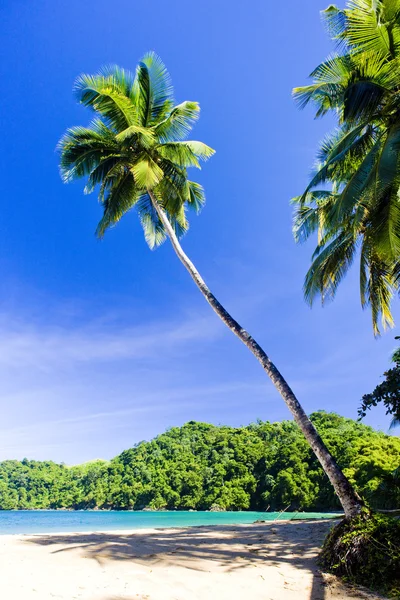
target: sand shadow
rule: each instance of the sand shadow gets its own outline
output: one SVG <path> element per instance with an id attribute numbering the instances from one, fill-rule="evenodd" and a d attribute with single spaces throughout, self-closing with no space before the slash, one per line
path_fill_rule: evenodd
<path id="1" fill-rule="evenodd" d="M 209 561 L 230 573 L 250 566 L 263 566 L 267 565 L 280 569 L 288 562 L 297 569 L 306 571 L 312 574 L 313 582 L 309 600 L 325 600 L 326 583 L 317 566 L 317 556 L 322 542 L 333 522 L 320 521 L 312 523 L 312 528 L 308 522 L 293 521 L 248 525 L 228 525 L 216 528 L 209 526 L 176 529 L 144 531 L 138 530 L 134 533 L 114 532 L 81 534 L 35 535 L 25 539 L 26 543 L 52 547 L 52 553 L 79 552 L 83 557 L 93 559 L 100 564 L 110 560 L 127 561 L 144 565 L 174 565 L 198 571 L 206 572 L 210 569 Z"/>

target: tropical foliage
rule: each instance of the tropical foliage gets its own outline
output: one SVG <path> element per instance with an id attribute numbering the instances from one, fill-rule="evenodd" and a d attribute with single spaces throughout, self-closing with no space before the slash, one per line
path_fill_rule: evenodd
<path id="1" fill-rule="evenodd" d="M 355 258 L 359 257 L 361 303 L 363 307 L 371 306 L 374 331 L 379 334 L 379 319 L 385 327 L 393 325 L 391 303 L 393 295 L 400 286 L 400 21 L 400 0 L 350 0 L 345 10 L 332 5 L 323 13 L 328 30 L 338 50 L 312 72 L 313 84 L 294 89 L 294 95 L 301 108 L 312 102 L 317 107 L 317 118 L 331 111 L 337 118 L 337 128 L 323 140 L 318 151 L 315 171 L 304 193 L 295 199 L 294 235 L 297 241 L 304 242 L 313 232 L 318 232 L 318 243 L 304 285 L 306 299 L 311 303 L 319 294 L 323 302 L 334 297 L 339 285 Z"/>
<path id="2" fill-rule="evenodd" d="M 200 109 L 197 102 L 186 101 L 175 106 L 170 77 L 163 63 L 154 53 L 147 53 L 138 65 L 135 75 L 119 67 L 105 68 L 97 76 L 81 75 L 75 83 L 75 90 L 78 100 L 84 105 L 91 108 L 97 116 L 88 127 L 74 127 L 68 130 L 59 143 L 61 173 L 64 181 L 68 182 L 82 177 L 87 178 L 85 192 L 90 193 L 97 189 L 99 200 L 103 208 L 103 216 L 97 227 L 97 235 L 102 237 L 107 229 L 118 222 L 124 214 L 133 208 L 137 210 L 147 242 L 152 249 L 166 240 L 165 230 L 157 212 L 156 202 L 167 215 L 178 237 L 188 230 L 186 207 L 199 211 L 205 200 L 203 188 L 199 184 L 189 180 L 187 174 L 187 167 L 200 167 L 200 160 L 207 160 L 214 152 L 210 147 L 199 141 L 186 141 L 187 136 L 198 117 Z"/>
<path id="3" fill-rule="evenodd" d="M 400 425 L 400 348 L 393 353 L 392 360 L 394 366 L 384 373 L 384 380 L 376 386 L 372 393 L 365 394 L 362 398 L 362 403 L 359 412 L 360 418 L 365 417 L 368 410 L 382 402 L 386 410 L 386 414 L 392 415 L 391 428 Z"/>
<path id="4" fill-rule="evenodd" d="M 108 462 L 102 461 L 71 467 L 50 462 L 24 461 L 6 461 L 0 464 L 0 509 L 67 508 L 93 508 L 138 509 L 145 508 L 208 509 L 214 505 L 233 510 L 260 509 L 338 509 L 340 505 L 327 478 L 297 425 L 290 421 L 279 423 L 260 422 L 241 428 L 219 427 L 203 423 L 190 422 L 180 428 L 176 427 L 148 442 L 142 442 Z M 312 420 L 353 485 L 372 505 L 387 508 L 399 507 L 398 478 L 394 472 L 400 466 L 400 439 L 377 432 L 366 426 L 334 414 L 320 412 L 312 414 Z"/>
<path id="5" fill-rule="evenodd" d="M 351 520 L 343 520 L 332 529 L 325 540 L 320 558 L 320 565 L 323 569 L 345 577 L 347 582 L 355 583 L 384 593 L 387 598 L 400 600 L 400 520 L 381 514 L 371 514 L 364 509 L 361 514 Z"/>

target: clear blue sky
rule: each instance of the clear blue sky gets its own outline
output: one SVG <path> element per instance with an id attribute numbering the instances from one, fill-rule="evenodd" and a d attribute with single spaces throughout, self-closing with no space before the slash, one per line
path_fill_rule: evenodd
<path id="1" fill-rule="evenodd" d="M 126 0 L 105 1 L 3 0 L 0 9 L 0 31 L 2 43 L 0 114 L 2 136 L 0 154 L 2 196 L 0 226 L 0 459 L 29 457 L 74 463 L 99 457 L 109 458 L 140 440 L 151 438 L 166 428 L 192 419 L 240 426 L 258 419 L 281 420 L 291 416 L 251 354 L 215 318 L 167 244 L 153 253 L 146 247 L 135 213 L 130 214 L 99 243 L 93 234 L 101 212 L 95 196 L 83 196 L 81 184 L 63 185 L 59 177 L 55 145 L 67 126 L 88 123 L 91 115 L 74 101 L 71 91 L 74 78 L 82 72 L 93 73 L 104 64 L 115 63 L 133 70 L 144 52 L 154 49 L 166 63 L 175 84 L 176 100 L 200 100 L 203 114 L 192 135 L 217 149 L 217 153 L 198 175 L 207 192 L 207 205 L 182 243 L 220 300 L 252 332 L 286 376 L 308 412 L 325 408 L 355 418 L 361 396 L 372 389 L 387 366 L 396 331 L 374 340 L 369 315 L 360 309 L 355 269 L 330 307 L 309 309 L 302 299 L 302 283 L 314 243 L 298 248 L 292 240 L 290 198 L 304 190 L 317 142 L 331 126 L 330 120 L 314 121 L 312 111 L 298 112 L 291 98 L 291 87 L 305 83 L 309 71 L 332 50 L 318 15 L 328 1 L 274 3 L 273 11 L 265 1 L 141 2 Z M 386 431 L 390 420 L 378 409 L 366 421 Z"/>

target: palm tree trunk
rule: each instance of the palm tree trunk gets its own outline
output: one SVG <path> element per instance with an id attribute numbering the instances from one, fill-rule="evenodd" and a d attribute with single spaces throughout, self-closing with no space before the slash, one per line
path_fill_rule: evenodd
<path id="1" fill-rule="evenodd" d="M 178 257 L 188 271 L 199 289 L 210 305 L 220 318 L 227 326 L 245 345 L 260 363 L 280 394 L 319 461 L 334 488 L 343 508 L 347 518 L 351 518 L 357 515 L 361 510 L 363 503 L 343 473 L 330 453 L 290 387 L 282 375 L 271 361 L 265 352 L 249 333 L 229 314 L 212 293 L 195 267 L 182 248 L 167 215 L 158 202 L 154 195 L 149 191 L 149 195 L 175 251 Z"/>

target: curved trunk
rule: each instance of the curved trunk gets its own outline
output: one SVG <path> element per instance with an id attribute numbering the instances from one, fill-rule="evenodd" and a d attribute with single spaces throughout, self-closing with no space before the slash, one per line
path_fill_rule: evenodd
<path id="1" fill-rule="evenodd" d="M 150 197 L 167 234 L 178 257 L 188 271 L 201 292 L 216 313 L 227 326 L 245 345 L 260 363 L 280 394 L 312 449 L 333 486 L 342 505 L 347 518 L 351 518 L 359 513 L 363 505 L 361 500 L 343 473 L 330 453 L 290 387 L 284 378 L 255 339 L 229 314 L 212 293 L 191 261 L 183 250 L 166 214 L 153 194 L 149 192 Z"/>

